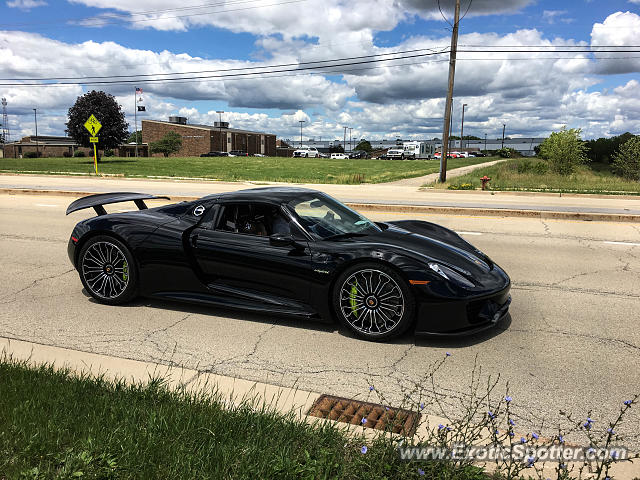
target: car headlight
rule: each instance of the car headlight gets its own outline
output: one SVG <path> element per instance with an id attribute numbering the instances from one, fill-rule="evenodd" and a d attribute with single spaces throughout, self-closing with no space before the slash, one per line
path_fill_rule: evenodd
<path id="1" fill-rule="evenodd" d="M 429 268 L 436 273 L 446 280 L 451 281 L 463 287 L 468 288 L 474 288 L 475 286 L 473 283 L 462 275 L 450 268 L 436 263 L 429 263 Z"/>

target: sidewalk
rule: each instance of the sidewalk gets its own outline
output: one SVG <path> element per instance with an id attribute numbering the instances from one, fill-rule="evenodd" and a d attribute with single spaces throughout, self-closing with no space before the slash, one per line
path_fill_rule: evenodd
<path id="1" fill-rule="evenodd" d="M 501 192 L 422 190 L 414 186 L 386 184 L 343 185 L 324 184 L 295 184 L 297 186 L 321 190 L 349 204 L 370 205 L 428 207 L 435 208 L 438 213 L 446 213 L 447 209 L 468 209 L 465 213 L 482 215 L 484 211 L 499 215 L 510 215 L 509 211 L 519 211 L 521 216 L 527 212 L 562 212 L 574 214 L 615 215 L 631 215 L 640 216 L 640 197 L 596 195 L 570 195 L 512 192 Z M 20 191 L 73 192 L 80 194 L 121 191 L 131 191 L 180 197 L 200 197 L 209 194 L 276 184 L 264 182 L 211 182 L 188 180 L 129 179 L 113 177 L 88 177 L 2 174 L 0 178 L 0 189 Z M 582 218 L 587 220 L 596 218 Z"/>

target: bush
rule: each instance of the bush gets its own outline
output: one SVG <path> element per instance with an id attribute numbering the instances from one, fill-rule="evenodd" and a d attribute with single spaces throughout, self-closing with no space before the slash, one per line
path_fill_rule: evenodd
<path id="1" fill-rule="evenodd" d="M 515 158 L 521 155 L 514 149 L 505 147 L 500 149 L 495 152 L 495 155 L 499 156 L 502 158 Z"/>
<path id="2" fill-rule="evenodd" d="M 26 153 L 22 156 L 25 158 L 37 158 L 41 156 L 42 155 L 38 153 L 40 152 L 30 151 L 28 152 L 24 152 Z"/>
<path id="3" fill-rule="evenodd" d="M 640 136 L 634 136 L 623 144 L 613 158 L 613 168 L 616 173 L 624 178 L 629 180 L 640 181 Z"/>
<path id="4" fill-rule="evenodd" d="M 552 133 L 540 146 L 541 157 L 549 161 L 551 170 L 562 175 L 569 175 L 573 173 L 577 165 L 588 162 L 586 154 L 587 149 L 580 137 L 581 129 L 567 129 L 564 126 L 561 131 Z"/>
<path id="5" fill-rule="evenodd" d="M 63 153 L 63 157 L 68 158 L 72 157 L 72 154 L 70 152 L 66 151 L 64 152 Z"/>
<path id="6" fill-rule="evenodd" d="M 78 150 L 74 152 L 73 156 L 78 158 L 80 157 L 84 157 L 86 156 L 84 152 L 80 150 Z"/>
<path id="7" fill-rule="evenodd" d="M 104 152 L 104 156 L 107 157 L 113 157 L 115 154 L 114 150 L 110 149 L 106 149 Z"/>
<path id="8" fill-rule="evenodd" d="M 461 183 L 459 184 L 450 184 L 447 188 L 450 190 L 473 190 L 476 188 L 470 183 Z"/>

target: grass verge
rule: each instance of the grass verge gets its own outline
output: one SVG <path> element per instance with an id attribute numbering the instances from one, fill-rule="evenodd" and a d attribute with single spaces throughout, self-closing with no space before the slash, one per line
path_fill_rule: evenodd
<path id="1" fill-rule="evenodd" d="M 443 184 L 432 184 L 427 186 L 438 188 L 451 189 L 481 188 L 480 178 L 486 175 L 491 178 L 490 190 L 547 192 L 562 193 L 607 194 L 617 194 L 640 195 L 640 182 L 629 181 L 615 175 L 608 165 L 597 163 L 579 166 L 576 172 L 568 177 L 550 172 L 545 161 L 537 159 L 514 159 L 490 167 L 480 168 L 472 173 L 454 178 Z"/>
<path id="2" fill-rule="evenodd" d="M 291 414 L 284 415 L 249 401 L 232 407 L 216 394 L 193 394 L 169 389 L 162 380 L 156 379 L 145 385 L 130 385 L 93 377 L 79 376 L 47 366 L 33 367 L 5 358 L 0 363 L 0 478 L 72 478 L 117 479 L 188 478 L 260 479 L 275 478 L 308 479 L 327 478 L 356 479 L 396 478 L 487 479 L 480 468 L 469 466 L 455 466 L 446 462 L 402 461 L 390 439 L 365 440 L 329 423 L 308 424 Z M 362 453 L 365 444 L 369 449 Z"/>
<path id="3" fill-rule="evenodd" d="M 130 177 L 164 176 L 169 177 L 192 177 L 230 181 L 240 181 L 244 180 L 301 183 L 349 184 L 369 183 L 379 183 L 426 175 L 439 171 L 439 160 L 339 160 L 333 159 L 266 157 L 222 157 L 202 158 L 198 157 L 174 158 L 128 158 L 104 157 L 99 165 L 99 172 Z M 70 173 L 91 174 L 94 170 L 92 158 L 46 158 L 26 159 L 0 158 L 0 171 L 12 173 L 34 173 L 51 174 Z M 487 158 L 461 158 L 449 160 L 447 168 L 451 169 L 491 161 Z"/>

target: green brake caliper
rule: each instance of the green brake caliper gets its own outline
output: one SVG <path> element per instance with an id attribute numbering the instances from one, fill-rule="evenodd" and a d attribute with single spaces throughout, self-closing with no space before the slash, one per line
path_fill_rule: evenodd
<path id="1" fill-rule="evenodd" d="M 123 272 L 122 277 L 124 282 L 125 281 L 126 282 L 128 278 L 128 263 L 125 261 L 124 260 L 123 267 Z"/>
<path id="2" fill-rule="evenodd" d="M 355 317 L 358 318 L 357 307 L 356 299 L 357 293 L 357 280 L 356 283 L 351 287 L 350 296 L 350 302 L 351 310 Z"/>

